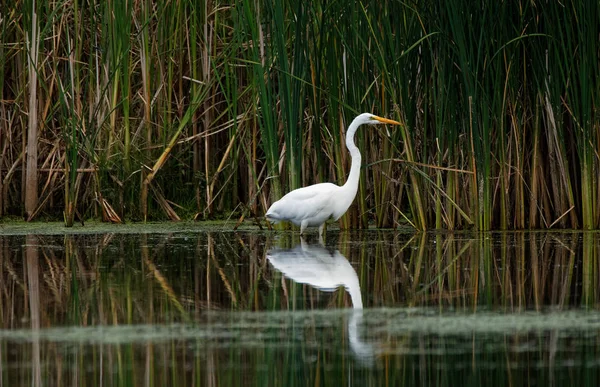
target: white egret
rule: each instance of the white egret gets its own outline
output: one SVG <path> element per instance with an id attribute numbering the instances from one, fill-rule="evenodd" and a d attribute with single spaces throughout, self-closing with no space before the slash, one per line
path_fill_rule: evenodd
<path id="1" fill-rule="evenodd" d="M 332 183 L 321 183 L 293 190 L 279 200 L 272 204 L 265 215 L 268 221 L 275 223 L 282 221 L 288 221 L 300 227 L 301 236 L 308 226 L 319 226 L 319 235 L 322 235 L 325 222 L 331 218 L 338 220 L 347 210 L 355 198 L 358 189 L 361 161 L 361 154 L 354 142 L 354 136 L 357 129 L 364 124 L 384 124 L 401 125 L 396 121 L 384 118 L 368 113 L 363 113 L 356 117 L 348 128 L 346 136 L 346 146 L 350 154 L 352 161 L 350 172 L 346 182 L 342 187 Z"/>

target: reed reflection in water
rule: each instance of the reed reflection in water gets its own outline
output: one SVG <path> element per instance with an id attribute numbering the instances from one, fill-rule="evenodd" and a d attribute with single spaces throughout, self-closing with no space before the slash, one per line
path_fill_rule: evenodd
<path id="1" fill-rule="evenodd" d="M 394 232 L 330 233 L 325 246 L 303 242 L 294 234 L 280 234 L 277 240 L 267 233 L 189 233 L 46 235 L 0 235 L 0 381 L 5 385 L 53 385 L 76 384 L 119 385 L 245 385 L 334 384 L 390 385 L 441 384 L 568 384 L 597 385 L 600 346 L 598 306 L 598 233 L 405 234 Z M 307 269 L 311 260 L 321 273 L 329 272 L 328 281 L 312 278 Z M 282 252 L 307 261 L 301 276 L 290 257 L 282 258 Z M 365 308 L 361 315 L 354 310 L 360 299 Z"/>

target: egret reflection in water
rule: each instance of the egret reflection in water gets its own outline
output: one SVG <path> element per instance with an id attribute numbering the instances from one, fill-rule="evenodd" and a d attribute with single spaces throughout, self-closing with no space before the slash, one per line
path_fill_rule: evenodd
<path id="1" fill-rule="evenodd" d="M 322 291 L 333 292 L 342 285 L 351 297 L 354 310 L 348 323 L 349 338 L 351 350 L 363 363 L 371 363 L 373 356 L 373 349 L 371 345 L 362 341 L 359 334 L 359 330 L 363 317 L 363 303 L 358 275 L 346 257 L 337 250 L 330 251 L 321 244 L 309 244 L 301 237 L 301 243 L 291 249 L 272 249 L 267 252 L 267 258 L 274 268 L 288 278 L 295 282 L 312 286 Z"/>

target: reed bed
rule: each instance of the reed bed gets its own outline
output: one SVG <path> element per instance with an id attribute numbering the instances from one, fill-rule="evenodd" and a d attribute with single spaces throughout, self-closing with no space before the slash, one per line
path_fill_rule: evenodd
<path id="1" fill-rule="evenodd" d="M 232 5 L 213 1 L 160 2 L 148 0 L 116 2 L 19 0 L 0 6 L 0 217 L 63 218 L 68 226 L 80 219 L 99 218 L 117 223 L 124 220 L 238 218 L 260 217 L 274 200 L 290 189 L 323 181 L 344 182 L 350 165 L 343 141 L 345 128 L 356 114 L 367 111 L 402 121 L 402 128 L 362 129 L 356 138 L 365 163 L 356 202 L 340 221 L 342 228 L 407 227 L 418 229 L 460 229 L 597 228 L 600 221 L 599 159 L 600 129 L 598 106 L 600 83 L 599 53 L 600 9 L 599 2 L 489 2 L 477 4 L 464 0 L 440 2 L 251 1 L 243 0 Z"/>

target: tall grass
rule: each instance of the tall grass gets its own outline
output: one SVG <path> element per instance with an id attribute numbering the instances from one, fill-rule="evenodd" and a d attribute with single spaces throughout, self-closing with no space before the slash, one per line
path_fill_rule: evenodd
<path id="1" fill-rule="evenodd" d="M 594 2 L 495 3 L 475 5 L 465 0 L 445 2 L 381 3 L 243 1 L 232 6 L 214 2 L 86 2 L 70 7 L 52 7 L 31 0 L 2 4 L 0 78 L 4 85 L 0 95 L 0 207 L 3 215 L 62 217 L 71 225 L 77 212 L 82 219 L 102 216 L 105 220 L 207 218 L 236 215 L 261 216 L 269 205 L 290 189 L 322 181 L 344 182 L 350 165 L 344 143 L 345 128 L 357 113 L 368 111 L 402 121 L 402 128 L 363 128 L 355 138 L 363 154 L 364 166 L 356 202 L 340 221 L 343 228 L 396 227 L 461 229 L 596 228 L 600 222 L 598 157 L 600 144 L 598 112 L 600 5 Z"/>

